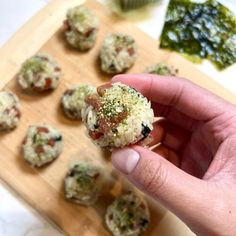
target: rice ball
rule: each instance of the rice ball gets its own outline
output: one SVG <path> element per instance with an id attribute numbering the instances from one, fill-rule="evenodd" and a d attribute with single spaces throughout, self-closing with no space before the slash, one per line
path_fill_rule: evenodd
<path id="1" fill-rule="evenodd" d="M 1 91 L 0 94 L 0 131 L 4 131 L 14 129 L 18 124 L 21 116 L 19 99 L 18 98 L 15 94 L 11 92 Z"/>
<path id="2" fill-rule="evenodd" d="M 138 236 L 142 232 L 146 230 L 150 220 L 150 215 L 147 203 L 143 198 L 134 192 L 129 193 L 120 195 L 114 201 L 107 209 L 105 217 L 105 221 L 108 228 L 114 236 Z"/>
<path id="3" fill-rule="evenodd" d="M 48 125 L 33 125 L 28 127 L 27 133 L 22 145 L 23 151 L 24 159 L 28 162 L 34 167 L 40 167 L 55 160 L 61 153 L 63 148 L 63 139 L 61 133 L 56 129 Z"/>
<path id="4" fill-rule="evenodd" d="M 78 6 L 68 10 L 67 14 L 66 19 L 64 22 L 64 27 L 63 27 L 67 42 L 73 47 L 74 47 L 82 51 L 84 51 L 90 49 L 94 46 L 96 40 L 99 23 L 99 21 L 97 17 L 91 10 L 84 6 Z"/>
<path id="5" fill-rule="evenodd" d="M 149 101 L 140 93 L 128 86 L 120 83 L 116 83 L 112 84 L 106 84 L 97 88 L 98 94 L 88 95 L 85 100 L 87 104 L 86 108 L 82 110 L 82 117 L 88 131 L 89 135 L 96 144 L 100 146 L 112 150 L 110 149 L 126 146 L 137 142 L 146 138 L 153 128 L 152 124 L 154 119 L 154 115 Z"/>
<path id="6" fill-rule="evenodd" d="M 176 76 L 178 73 L 178 68 L 177 70 L 174 66 L 164 63 L 158 63 L 153 65 L 152 65 L 146 68 L 144 72 L 147 73 L 160 75 L 167 76 Z"/>
<path id="7" fill-rule="evenodd" d="M 48 56 L 41 54 L 37 54 L 28 59 L 24 62 L 20 71 L 18 74 L 18 80 L 19 84 L 23 90 L 42 92 L 42 91 L 54 89 L 58 86 L 61 75 L 61 69 L 58 65 L 57 62 Z"/>
<path id="8" fill-rule="evenodd" d="M 87 95 L 96 93 L 96 88 L 92 86 L 84 84 L 80 84 L 82 85 L 76 85 L 74 88 L 66 90 L 63 95 L 61 99 L 61 102 L 63 110 L 65 114 L 68 118 L 76 120 L 81 119 L 81 111 L 86 105 L 86 104 L 84 100 Z"/>
<path id="9" fill-rule="evenodd" d="M 103 71 L 110 74 L 115 74 L 123 72 L 133 66 L 137 58 L 137 45 L 135 41 L 131 36 L 119 33 L 114 33 L 107 36 L 104 41 L 100 52 L 101 67 L 102 71 Z"/>
<path id="10" fill-rule="evenodd" d="M 88 206 L 94 204 L 97 200 L 101 192 L 103 183 L 103 175 L 101 169 L 90 161 L 84 160 L 80 160 L 73 164 L 69 170 L 69 171 L 65 179 L 65 188 L 66 198 L 71 200 L 79 204 L 85 205 Z"/>

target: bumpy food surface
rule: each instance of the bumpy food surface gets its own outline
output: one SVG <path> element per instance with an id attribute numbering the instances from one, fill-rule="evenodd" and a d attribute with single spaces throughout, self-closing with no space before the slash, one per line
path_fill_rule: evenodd
<path id="1" fill-rule="evenodd" d="M 102 147 L 109 149 L 113 149 L 115 147 L 123 147 L 127 145 L 135 143 L 146 138 L 153 128 L 152 124 L 154 117 L 153 110 L 151 109 L 150 102 L 141 94 L 129 86 L 119 83 L 112 84 L 106 84 L 97 88 L 98 94 L 88 95 L 85 100 L 88 105 L 85 109 L 82 110 L 82 118 L 88 130 L 89 135 L 95 143 Z"/>
<path id="2" fill-rule="evenodd" d="M 63 27 L 67 41 L 70 45 L 82 51 L 88 50 L 94 46 L 96 39 L 99 23 L 99 21 L 97 17 L 91 10 L 84 6 L 78 6 L 68 10 L 66 20 L 64 21 L 64 25 Z"/>
<path id="3" fill-rule="evenodd" d="M 131 67 L 135 62 L 137 58 L 137 45 L 135 41 L 131 36 L 122 34 L 120 33 L 114 33 L 109 35 L 105 38 L 105 39 L 102 46 L 100 54 L 101 65 L 101 69 L 105 72 L 110 74 L 114 74 L 122 72 Z"/>
<path id="4" fill-rule="evenodd" d="M 84 100 L 87 95 L 96 93 L 96 88 L 92 86 L 84 84 L 80 84 L 82 85 L 76 85 L 74 88 L 66 90 L 63 95 L 61 101 L 62 107 L 65 114 L 68 118 L 73 119 L 81 119 L 81 111 L 84 107 L 85 109 L 86 104 Z"/>
<path id="5" fill-rule="evenodd" d="M 122 195 L 115 199 L 115 200 L 107 209 L 105 217 L 105 221 L 107 226 L 114 236 L 138 236 L 142 232 L 146 230 L 150 220 L 149 211 L 148 206 L 145 200 L 140 196 L 132 192 Z"/>
<path id="6" fill-rule="evenodd" d="M 20 85 L 23 90 L 31 90 L 40 92 L 42 91 L 54 89 L 58 86 L 61 75 L 61 69 L 58 65 L 56 61 L 47 56 L 42 54 L 38 54 L 33 56 L 24 62 L 20 71 L 18 74 L 18 81 Z"/>
<path id="7" fill-rule="evenodd" d="M 178 73 L 178 69 L 174 68 L 175 67 L 169 64 L 163 63 L 158 63 L 153 65 L 152 65 L 148 67 L 145 69 L 145 73 L 155 74 L 159 75 L 168 76 L 176 76 Z"/>
<path id="8" fill-rule="evenodd" d="M 80 160 L 73 164 L 70 169 L 65 179 L 65 188 L 66 198 L 71 200 L 79 204 L 86 205 L 86 206 L 94 204 L 97 200 L 101 192 L 103 181 L 103 176 L 100 168 L 95 165 L 90 161 L 84 160 Z"/>
<path id="9" fill-rule="evenodd" d="M 31 165 L 36 167 L 40 167 L 46 164 L 47 163 L 51 162 L 59 156 L 62 151 L 63 147 L 63 141 L 61 133 L 57 130 L 48 125 L 35 125 L 29 127 L 25 138 L 23 142 L 23 153 L 25 160 L 31 164 Z"/>
<path id="10" fill-rule="evenodd" d="M 0 131 L 4 131 L 14 129 L 18 125 L 20 118 L 21 115 L 20 108 L 19 100 L 17 96 L 11 92 L 1 91 L 0 94 Z"/>

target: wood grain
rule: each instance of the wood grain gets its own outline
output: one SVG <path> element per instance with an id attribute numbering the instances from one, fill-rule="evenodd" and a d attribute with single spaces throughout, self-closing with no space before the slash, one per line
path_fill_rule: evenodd
<path id="1" fill-rule="evenodd" d="M 110 80 L 110 77 L 101 72 L 99 68 L 98 55 L 103 38 L 111 31 L 117 31 L 132 34 L 139 46 L 139 57 L 136 63 L 129 73 L 141 73 L 147 65 L 161 61 L 170 62 L 180 70 L 180 75 L 187 78 L 232 102 L 236 102 L 236 96 L 218 85 L 211 79 L 196 69 L 194 65 L 177 54 L 159 50 L 156 41 L 147 36 L 133 25 L 113 15 L 96 1 L 89 0 L 86 4 L 93 9 L 100 19 L 100 29 L 95 47 L 87 53 L 81 53 L 71 48 L 66 44 L 60 27 L 67 9 L 82 1 L 54 0 L 20 30 L 0 51 L 0 58 L 3 63 L 0 64 L 0 87 L 14 92 L 20 97 L 22 108 L 22 117 L 19 127 L 12 132 L 0 135 L 0 148 L 1 154 L 0 177 L 33 207 L 58 226 L 69 236 L 110 235 L 104 224 L 103 218 L 106 207 L 127 184 L 118 176 L 113 173 L 109 160 L 110 154 L 104 152 L 90 142 L 85 133 L 85 129 L 81 122 L 71 121 L 64 117 L 60 108 L 60 97 L 64 90 L 77 83 L 88 83 L 96 86 Z M 70 162 L 83 158 L 90 158 L 98 162 L 105 167 L 110 190 L 106 191 L 94 207 L 86 208 L 64 200 L 63 181 Z M 15 76 L 22 62 L 37 51 L 47 53 L 56 59 L 63 69 L 63 77 L 59 86 L 55 91 L 35 96 L 24 94 L 18 87 Z M 24 137 L 28 125 L 46 123 L 56 127 L 62 131 L 64 138 L 64 150 L 61 156 L 53 163 L 41 169 L 33 169 L 23 160 L 21 150 L 21 143 Z M 183 223 L 159 205 L 155 204 L 149 199 L 152 222 L 148 230 L 144 235 L 183 235 L 187 236 L 193 235 Z"/>

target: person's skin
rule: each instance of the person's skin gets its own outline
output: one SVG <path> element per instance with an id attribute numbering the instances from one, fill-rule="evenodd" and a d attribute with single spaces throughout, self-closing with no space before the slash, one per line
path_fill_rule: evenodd
<path id="1" fill-rule="evenodd" d="M 138 90 L 151 101 L 155 116 L 165 118 L 154 123 L 153 140 L 151 146 L 160 143 L 158 147 L 150 149 L 139 146 L 133 146 L 112 151 L 112 164 L 135 185 L 161 203 L 186 223 L 196 235 L 213 236 L 236 236 L 236 107 L 220 98 L 186 80 L 177 78 L 168 78 L 152 75 L 119 75 L 113 78 L 113 82 L 121 82 L 131 86 Z"/>

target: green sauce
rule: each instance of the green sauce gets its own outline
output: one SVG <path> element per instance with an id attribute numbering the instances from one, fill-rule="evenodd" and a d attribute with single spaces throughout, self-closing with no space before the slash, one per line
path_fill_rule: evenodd
<path id="1" fill-rule="evenodd" d="M 203 3 L 192 2 L 189 0 L 171 0 L 168 8 L 163 31 L 162 31 L 160 47 L 181 52 L 179 53 L 190 55 L 190 58 L 197 58 L 194 60 L 199 61 L 206 58 L 211 61 L 220 70 L 224 69 L 236 62 L 236 20 L 232 12 L 221 4 L 214 0 L 209 0 Z"/>

